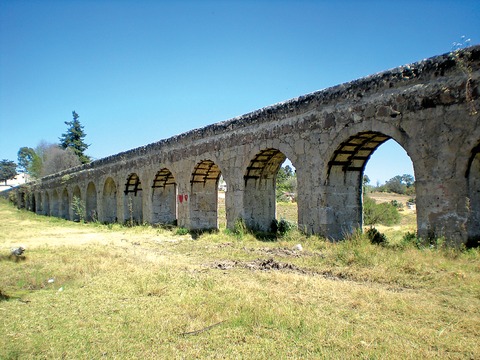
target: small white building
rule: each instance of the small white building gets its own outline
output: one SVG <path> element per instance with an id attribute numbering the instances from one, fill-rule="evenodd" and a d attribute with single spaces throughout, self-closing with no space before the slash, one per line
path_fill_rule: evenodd
<path id="1" fill-rule="evenodd" d="M 25 183 L 29 181 L 29 175 L 25 173 L 19 173 L 12 179 L 10 179 L 6 181 L 6 185 L 4 181 L 0 182 L 0 191 L 2 191 L 7 190 L 11 188 Z"/>

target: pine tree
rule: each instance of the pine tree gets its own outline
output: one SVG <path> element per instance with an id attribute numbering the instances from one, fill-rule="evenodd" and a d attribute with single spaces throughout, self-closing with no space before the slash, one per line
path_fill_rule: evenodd
<path id="1" fill-rule="evenodd" d="M 64 149 L 71 148 L 83 164 L 90 162 L 90 158 L 85 154 L 85 152 L 89 146 L 83 141 L 86 135 L 83 129 L 83 127 L 78 119 L 79 115 L 74 111 L 72 113 L 73 117 L 73 121 L 66 121 L 65 123 L 68 127 L 67 133 L 64 133 L 60 139 L 60 147 Z"/>

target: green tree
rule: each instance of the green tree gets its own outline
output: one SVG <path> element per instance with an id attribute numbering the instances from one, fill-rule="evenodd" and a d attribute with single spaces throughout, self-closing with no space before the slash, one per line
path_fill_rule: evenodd
<path id="1" fill-rule="evenodd" d="M 406 194 L 408 189 L 413 189 L 415 181 L 413 176 L 408 174 L 403 174 L 405 175 L 398 175 L 392 178 L 385 183 L 385 187 L 387 192 L 393 192 L 399 194 Z"/>
<path id="2" fill-rule="evenodd" d="M 17 164 L 15 164 L 15 162 L 8 160 L 5 159 L 0 162 L 0 181 L 4 181 L 6 186 L 7 180 L 12 179 L 17 175 L 16 168 L 17 168 Z"/>
<path id="3" fill-rule="evenodd" d="M 374 199 L 373 199 L 365 195 L 363 202 L 364 225 L 373 225 L 380 224 L 388 226 L 391 226 L 398 223 L 400 220 L 400 215 L 396 207 L 390 203 L 383 203 L 377 204 Z"/>
<path id="4" fill-rule="evenodd" d="M 77 166 L 81 165 L 80 159 L 74 152 L 72 148 L 63 149 L 57 146 L 52 144 L 44 150 L 44 158 L 42 166 L 42 176 L 46 176 L 52 174 Z"/>
<path id="5" fill-rule="evenodd" d="M 362 190 L 365 195 L 367 193 L 372 190 L 371 189 L 372 187 L 368 184 L 370 183 L 370 179 L 367 175 L 363 175 L 363 177 Z"/>
<path id="6" fill-rule="evenodd" d="M 405 194 L 406 190 L 406 186 L 402 181 L 402 177 L 399 175 L 396 176 L 387 181 L 385 185 L 388 192 L 391 192 L 399 194 Z"/>
<path id="7" fill-rule="evenodd" d="M 408 188 L 412 187 L 414 185 L 415 181 L 413 176 L 409 174 L 405 174 L 401 176 L 402 180 L 402 184 L 403 182 L 407 187 Z"/>
<path id="8" fill-rule="evenodd" d="M 17 154 L 18 162 L 18 167 L 21 171 L 26 172 L 28 172 L 28 170 L 32 162 L 35 155 L 35 153 L 34 149 L 27 147 L 21 147 L 18 152 Z"/>
<path id="9" fill-rule="evenodd" d="M 276 179 L 276 193 L 277 201 L 284 201 L 288 202 L 291 201 L 291 197 L 287 196 L 287 198 L 284 193 L 296 193 L 297 189 L 297 182 L 296 175 L 292 168 L 288 164 L 284 167 L 280 167 L 277 174 Z"/>
<path id="10" fill-rule="evenodd" d="M 60 142 L 60 147 L 64 149 L 72 149 L 75 154 L 80 160 L 82 164 L 89 163 L 90 159 L 85 153 L 85 152 L 89 146 L 83 141 L 86 136 L 84 129 L 79 120 L 79 116 L 74 110 L 72 113 L 73 119 L 74 120 L 65 122 L 68 127 L 67 132 L 65 133 L 59 138 Z"/>

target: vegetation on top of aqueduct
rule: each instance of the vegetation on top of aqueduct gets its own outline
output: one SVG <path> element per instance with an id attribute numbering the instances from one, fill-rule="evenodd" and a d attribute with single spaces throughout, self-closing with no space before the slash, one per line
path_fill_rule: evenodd
<path id="1" fill-rule="evenodd" d="M 480 260 L 479 249 L 464 250 L 417 244 L 412 236 L 381 246 L 372 244 L 365 235 L 355 234 L 348 241 L 332 243 L 317 237 L 307 237 L 292 230 L 278 238 L 259 240 L 238 226 L 235 232 L 228 232 L 175 235 L 175 231 L 145 226 L 126 228 L 117 224 L 79 223 L 41 216 L 15 208 L 2 199 L 0 205 L 0 312 L 0 359 L 59 358 L 90 358 L 147 359 L 170 358 L 333 358 L 351 359 L 366 358 L 419 358 L 472 359 L 480 357 Z M 22 256 L 10 255 L 10 248 L 22 245 L 27 249 Z"/>

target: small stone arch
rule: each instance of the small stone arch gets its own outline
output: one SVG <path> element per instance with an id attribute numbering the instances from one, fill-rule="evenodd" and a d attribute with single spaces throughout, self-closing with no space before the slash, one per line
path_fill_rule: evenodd
<path id="1" fill-rule="evenodd" d="M 103 189 L 103 199 L 102 203 L 103 207 L 103 212 L 102 210 L 103 216 L 102 221 L 108 223 L 113 223 L 117 221 L 117 188 L 114 180 L 109 176 L 105 181 Z"/>
<path id="2" fill-rule="evenodd" d="M 471 247 L 478 247 L 480 243 L 480 142 L 472 151 L 466 175 L 468 186 L 468 192 L 469 210 L 467 226 L 467 235 L 468 237 L 466 246 Z"/>
<path id="3" fill-rule="evenodd" d="M 157 172 L 153 181 L 152 188 L 152 223 L 171 224 L 176 222 L 177 216 L 176 200 L 177 196 L 177 185 L 174 176 L 170 170 L 166 168 L 163 168 Z"/>
<path id="4" fill-rule="evenodd" d="M 45 191 L 43 199 L 44 208 L 43 209 L 43 214 L 49 216 L 50 214 L 50 199 L 48 191 Z"/>
<path id="5" fill-rule="evenodd" d="M 72 201 L 72 220 L 75 221 L 80 221 L 80 218 L 84 216 L 85 215 L 81 213 L 79 213 L 83 211 L 82 206 L 81 206 L 83 202 L 82 203 L 81 192 L 80 188 L 77 184 L 74 188 L 73 192 Z"/>
<path id="6" fill-rule="evenodd" d="M 94 221 L 98 220 L 97 207 L 97 194 L 95 185 L 93 182 L 89 182 L 86 192 L 86 220 L 89 221 Z"/>
<path id="7" fill-rule="evenodd" d="M 51 211 L 50 215 L 56 217 L 60 217 L 60 199 L 57 190 L 53 190 L 51 202 Z"/>
<path id="8" fill-rule="evenodd" d="M 141 224 L 143 221 L 143 207 L 142 184 L 139 177 L 136 173 L 131 173 L 127 178 L 125 186 L 124 211 L 124 217 L 126 222 L 132 224 Z"/>
<path id="9" fill-rule="evenodd" d="M 61 194 L 60 204 L 59 211 L 59 217 L 69 220 L 70 218 L 70 203 L 69 196 L 67 188 L 64 188 Z"/>
<path id="10" fill-rule="evenodd" d="M 35 194 L 35 202 L 36 206 L 37 207 L 33 208 L 33 211 L 39 214 L 42 214 L 43 212 L 44 205 L 43 202 L 42 194 L 43 193 L 39 192 Z"/>
<path id="11" fill-rule="evenodd" d="M 37 202 L 36 194 L 34 193 L 30 193 L 28 194 L 29 202 L 28 200 L 29 204 L 28 209 L 29 210 L 35 213 L 36 212 Z"/>
<path id="12" fill-rule="evenodd" d="M 221 173 L 220 167 L 211 160 L 207 159 L 197 163 L 192 173 L 191 180 L 191 190 L 189 199 L 184 197 L 188 195 L 179 195 L 179 202 L 190 202 L 190 229 L 195 230 L 214 229 L 218 229 L 218 183 Z"/>
<path id="13" fill-rule="evenodd" d="M 247 167 L 244 175 L 245 187 L 243 203 L 244 205 L 244 220 L 248 228 L 264 231 L 270 231 L 272 222 L 276 217 L 276 178 L 279 168 L 286 159 L 286 155 L 279 150 L 274 148 L 267 148 L 257 153 Z"/>

